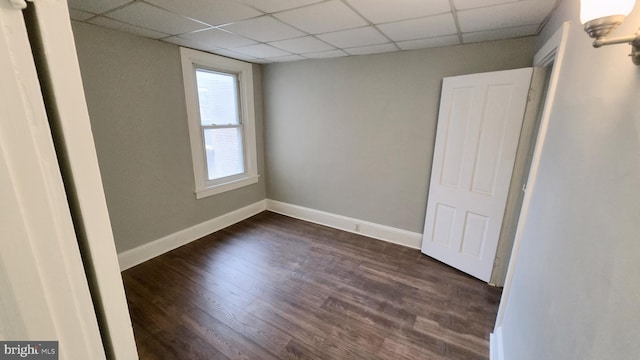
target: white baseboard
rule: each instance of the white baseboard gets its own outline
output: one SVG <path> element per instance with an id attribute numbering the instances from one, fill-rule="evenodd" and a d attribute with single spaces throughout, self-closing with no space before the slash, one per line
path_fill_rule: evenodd
<path id="1" fill-rule="evenodd" d="M 266 199 L 183 230 L 177 232 L 127 251 L 117 254 L 121 272 L 125 270 L 217 231 L 241 221 L 266 210 L 303 220 L 362 235 L 392 243 L 416 249 L 420 249 L 422 234 L 373 223 L 366 221 L 276 201 Z"/>
<path id="2" fill-rule="evenodd" d="M 503 348 L 502 339 L 502 328 L 498 327 L 490 336 L 490 360 L 504 360 Z"/>
<path id="3" fill-rule="evenodd" d="M 248 218 L 261 212 L 266 209 L 266 199 L 255 203 L 218 217 L 177 232 L 127 251 L 117 254 L 121 272 L 125 270 L 139 264 L 198 239 Z"/>
<path id="4" fill-rule="evenodd" d="M 312 209 L 268 199 L 267 198 L 266 203 L 267 210 L 277 213 L 295 218 L 362 235 L 392 243 L 416 249 L 421 249 L 422 234 L 378 224 L 366 221 Z"/>

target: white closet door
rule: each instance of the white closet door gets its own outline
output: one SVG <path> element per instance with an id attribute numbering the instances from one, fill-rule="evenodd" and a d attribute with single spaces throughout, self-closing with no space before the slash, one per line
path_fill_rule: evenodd
<path id="1" fill-rule="evenodd" d="M 422 247 L 422 252 L 484 281 L 489 281 L 493 266 L 513 168 L 532 72 L 530 68 L 444 78 L 443 84 Z"/>

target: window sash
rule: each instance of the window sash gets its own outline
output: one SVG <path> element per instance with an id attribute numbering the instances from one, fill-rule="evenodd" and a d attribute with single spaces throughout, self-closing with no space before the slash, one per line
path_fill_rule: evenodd
<path id="1" fill-rule="evenodd" d="M 206 181 L 209 186 L 214 185 L 232 180 L 235 178 L 240 178 L 246 176 L 248 173 L 248 168 L 245 141 L 245 130 L 242 124 L 236 125 L 223 125 L 219 126 L 213 125 L 201 126 L 201 130 L 203 149 L 203 158 L 206 171 Z M 210 170 L 209 157 L 207 153 L 206 130 L 234 129 L 238 129 L 238 131 L 240 144 L 239 145 L 240 156 L 242 159 L 242 171 L 234 174 L 212 178 L 208 175 L 212 172 Z"/>
<path id="2" fill-rule="evenodd" d="M 199 122 L 201 126 L 208 126 L 203 124 L 203 116 L 202 111 L 203 105 L 199 90 L 201 85 L 198 81 L 198 71 L 213 74 L 227 76 L 233 78 L 232 96 L 235 102 L 235 123 L 229 123 L 229 125 L 234 125 L 241 124 L 243 120 L 242 117 L 242 98 L 240 94 L 240 79 L 239 74 L 231 72 L 225 72 L 208 68 L 197 64 L 193 64 L 193 72 L 195 80 L 196 92 L 198 98 L 198 111 L 200 120 Z M 217 124 L 213 123 L 209 125 L 216 125 L 220 126 L 225 124 Z"/>

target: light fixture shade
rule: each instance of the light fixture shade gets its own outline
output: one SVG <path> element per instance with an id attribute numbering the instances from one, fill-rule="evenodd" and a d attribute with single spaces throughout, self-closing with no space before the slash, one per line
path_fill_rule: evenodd
<path id="1" fill-rule="evenodd" d="M 581 4 L 580 17 L 583 24 L 593 20 L 609 16 L 627 16 L 633 9 L 635 4 L 635 0 L 581 0 Z"/>

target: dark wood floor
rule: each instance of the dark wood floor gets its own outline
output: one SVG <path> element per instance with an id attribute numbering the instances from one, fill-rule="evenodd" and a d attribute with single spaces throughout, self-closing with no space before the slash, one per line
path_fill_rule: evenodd
<path id="1" fill-rule="evenodd" d="M 266 212 L 125 271 L 123 277 L 139 353 L 142 359 L 489 359 L 488 338 L 496 316 L 500 291 L 423 255 L 418 251 L 270 213 Z"/>

